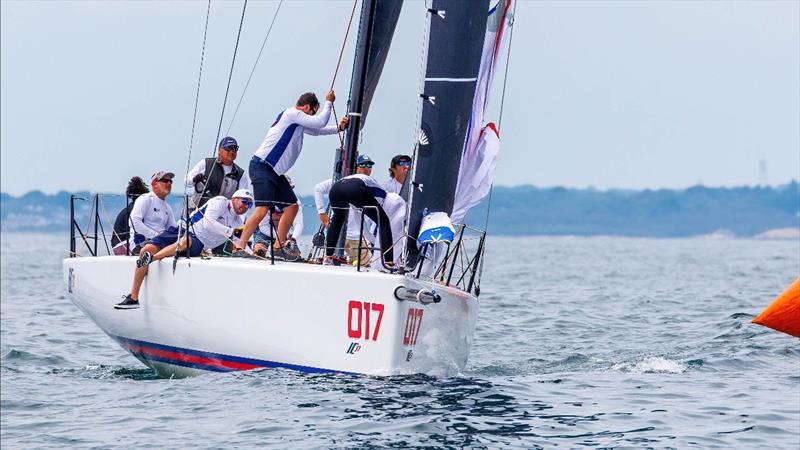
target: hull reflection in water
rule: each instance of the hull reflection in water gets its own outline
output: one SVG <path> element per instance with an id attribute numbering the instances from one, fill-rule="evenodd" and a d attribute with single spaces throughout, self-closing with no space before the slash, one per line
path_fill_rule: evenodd
<path id="1" fill-rule="evenodd" d="M 63 273 L 72 301 L 106 333 L 137 358 L 163 376 L 187 376 L 209 371 L 234 371 L 268 367 L 280 367 L 306 372 L 337 372 L 379 375 L 418 373 L 450 375 L 460 372 L 466 364 L 474 331 L 478 305 L 475 297 L 457 289 L 429 284 L 405 276 L 373 272 L 357 272 L 353 267 L 332 267 L 295 263 L 269 263 L 262 261 L 223 258 L 179 260 L 174 274 L 171 259 L 152 264 L 140 296 L 141 307 L 133 310 L 117 310 L 113 308 L 130 284 L 135 264 L 134 257 L 107 256 L 94 258 L 70 258 L 63 261 Z M 429 291 L 433 289 L 441 299 L 437 304 L 410 300 L 408 295 L 396 297 L 395 292 Z"/>

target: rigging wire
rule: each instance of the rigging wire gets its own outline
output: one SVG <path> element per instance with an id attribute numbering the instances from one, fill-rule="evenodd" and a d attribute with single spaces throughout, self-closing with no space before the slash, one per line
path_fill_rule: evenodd
<path id="1" fill-rule="evenodd" d="M 228 135 L 233 124 L 246 93 L 250 83 L 261 57 L 266 44 L 270 35 L 283 2 L 283 0 L 280 0 L 274 14 L 265 36 L 262 42 L 259 52 L 246 82 L 242 93 L 233 114 L 225 134 Z"/>
<path id="2" fill-rule="evenodd" d="M 201 83 L 205 51 L 207 39 L 207 32 L 210 14 L 211 0 L 208 0 L 206 16 L 204 29 L 203 40 L 201 55 L 197 85 L 192 124 L 190 138 L 187 162 L 186 167 L 186 173 L 188 174 L 191 161 L 191 157 L 196 126 L 196 121 Z M 187 187 L 185 182 L 184 185 L 184 196 L 187 196 Z"/>
<path id="3" fill-rule="evenodd" d="M 514 4 L 509 24 L 510 29 L 509 33 L 509 43 L 506 57 L 502 91 L 500 108 L 498 120 L 498 135 L 500 131 L 502 123 L 505 97 L 507 84 L 508 71 L 510 64 L 511 51 L 513 40 L 514 23 L 516 19 L 516 12 L 517 0 Z M 493 191 L 493 182 L 489 192 L 489 197 L 487 201 L 486 217 L 485 218 L 484 231 L 488 231 L 488 223 Z"/>
<path id="4" fill-rule="evenodd" d="M 404 185 L 407 185 L 408 192 L 408 196 L 405 219 L 404 220 L 404 235 L 409 236 L 409 227 L 411 216 L 411 210 L 410 206 L 413 200 L 414 188 L 414 180 L 416 169 L 416 165 L 418 160 L 417 156 L 421 134 L 421 120 L 423 104 L 426 100 L 421 97 L 424 93 L 427 55 L 429 48 L 429 37 L 431 24 L 430 13 L 430 7 L 433 4 L 426 0 L 423 5 L 426 9 L 424 16 L 424 30 L 422 38 L 418 76 L 418 93 L 419 97 L 416 116 L 412 133 L 413 142 L 414 146 L 412 154 L 412 164 L 407 173 Z M 402 258 L 405 262 L 407 255 L 407 247 L 404 245 Z"/>
<path id="5" fill-rule="evenodd" d="M 240 38 L 248 0 L 244 0 L 242 12 L 239 26 L 234 50 L 228 79 L 221 113 L 216 137 L 214 143 L 214 147 L 212 156 L 216 156 L 217 148 L 217 143 L 218 143 L 228 97 L 237 54 L 240 40 Z"/>
<path id="6" fill-rule="evenodd" d="M 331 85 L 329 90 L 333 90 L 339 70 L 348 39 L 358 2 L 358 0 L 354 0 L 350 18 L 348 23 L 335 70 L 332 78 Z M 343 131 L 338 129 L 339 123 L 338 115 L 334 106 L 332 106 L 332 110 L 334 117 L 334 121 L 337 128 L 337 133 L 340 143 L 340 149 L 343 166 L 343 174 L 348 172 L 347 162 L 345 156 Z"/>

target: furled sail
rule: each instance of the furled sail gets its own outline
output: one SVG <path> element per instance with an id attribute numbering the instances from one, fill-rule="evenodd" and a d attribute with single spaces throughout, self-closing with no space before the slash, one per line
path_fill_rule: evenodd
<path id="1" fill-rule="evenodd" d="M 499 132 L 493 123 L 484 124 L 486 111 L 500 55 L 504 54 L 509 42 L 509 33 L 512 20 L 510 9 L 513 0 L 499 0 L 495 6 L 489 11 L 481 61 L 469 130 L 461 161 L 453 211 L 451 218 L 454 223 L 462 223 L 468 211 L 487 195 L 492 185 L 496 160 L 500 145 Z"/>
<path id="2" fill-rule="evenodd" d="M 423 216 L 428 213 L 442 212 L 448 215 L 452 213 L 460 163 L 468 131 L 486 30 L 488 4 L 487 0 L 434 0 L 429 11 L 429 37 L 424 88 L 421 94 L 423 106 L 410 199 L 409 236 L 418 237 Z M 419 248 L 412 239 L 408 246 L 409 263 L 415 264 Z"/>

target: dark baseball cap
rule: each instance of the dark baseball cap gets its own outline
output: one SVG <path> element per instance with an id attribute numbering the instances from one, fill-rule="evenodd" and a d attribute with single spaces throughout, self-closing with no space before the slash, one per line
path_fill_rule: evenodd
<path id="1" fill-rule="evenodd" d="M 411 162 L 412 160 L 411 156 L 403 154 L 400 154 L 393 157 L 390 164 L 390 167 L 394 167 L 399 163 L 397 162 L 404 161 Z"/>
<path id="2" fill-rule="evenodd" d="M 357 161 L 357 165 L 365 165 L 372 166 L 375 164 L 373 160 L 367 155 L 363 154 L 358 156 Z"/>
<path id="3" fill-rule="evenodd" d="M 220 142 L 219 147 L 227 150 L 232 149 L 237 149 L 237 151 L 239 147 L 237 142 L 235 138 L 229 136 L 225 136 Z"/>

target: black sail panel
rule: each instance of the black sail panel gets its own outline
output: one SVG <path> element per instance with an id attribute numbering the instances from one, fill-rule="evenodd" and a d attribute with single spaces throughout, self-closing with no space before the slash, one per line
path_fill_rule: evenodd
<path id="1" fill-rule="evenodd" d="M 361 127 L 363 127 L 369 107 L 378 84 L 389 50 L 403 4 L 403 0 L 376 0 L 370 45 L 369 46 L 366 77 L 364 86 Z"/>
<path id="2" fill-rule="evenodd" d="M 350 115 L 350 122 L 346 136 L 346 165 L 352 168 L 355 163 L 360 136 L 371 101 L 378 84 L 389 50 L 391 42 L 402 7 L 403 0 L 363 0 L 356 48 L 348 107 Z"/>
<path id="3" fill-rule="evenodd" d="M 468 129 L 486 28 L 488 7 L 488 0 L 434 0 L 430 12 L 430 29 L 427 64 L 424 87 L 422 115 L 412 189 L 409 223 L 409 236 L 417 236 L 424 211 L 452 213 L 461 157 Z M 409 255 L 413 258 L 417 251 L 416 242 L 412 239 L 408 243 Z"/>

